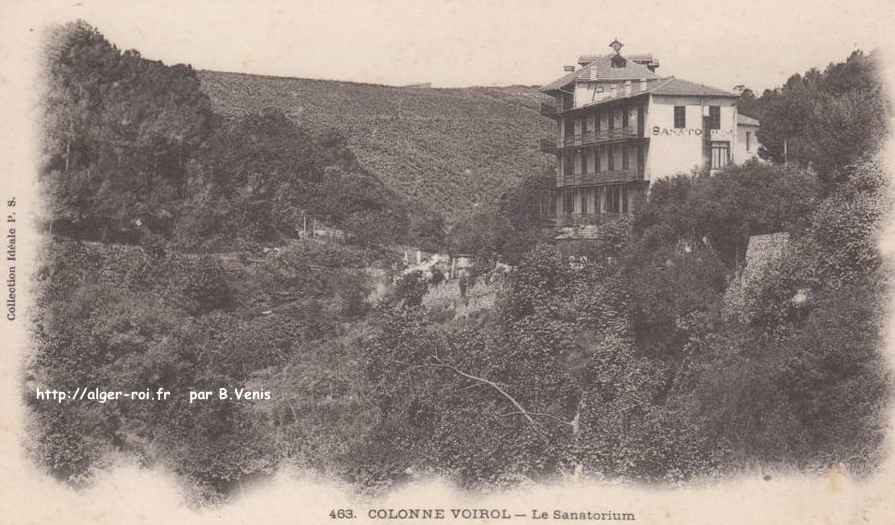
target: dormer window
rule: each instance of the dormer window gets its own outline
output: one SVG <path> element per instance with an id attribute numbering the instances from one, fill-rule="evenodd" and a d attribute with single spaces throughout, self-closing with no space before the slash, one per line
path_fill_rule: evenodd
<path id="1" fill-rule="evenodd" d="M 610 63 L 612 68 L 622 68 L 626 67 L 626 59 L 620 55 L 620 51 L 623 45 L 616 37 L 608 46 L 615 51 L 615 55 L 611 59 Z"/>

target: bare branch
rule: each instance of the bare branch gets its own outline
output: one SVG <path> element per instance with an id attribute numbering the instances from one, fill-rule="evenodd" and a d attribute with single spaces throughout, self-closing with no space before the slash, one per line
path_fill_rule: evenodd
<path id="1" fill-rule="evenodd" d="M 433 358 L 438 364 L 429 366 L 435 366 L 447 368 L 462 376 L 488 385 L 496 390 L 513 404 L 519 411 L 533 426 L 537 427 L 536 422 L 520 403 L 496 383 L 487 379 L 469 374 L 460 370 L 454 366 L 449 364 L 443 363 L 437 356 L 433 356 Z"/>

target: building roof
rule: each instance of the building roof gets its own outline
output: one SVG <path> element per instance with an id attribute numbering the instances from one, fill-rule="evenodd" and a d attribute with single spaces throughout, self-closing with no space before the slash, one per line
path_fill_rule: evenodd
<path id="1" fill-rule="evenodd" d="M 760 122 L 758 120 L 741 113 L 738 113 L 737 120 L 737 125 L 743 125 L 760 126 Z"/>
<path id="2" fill-rule="evenodd" d="M 731 92 L 697 83 L 671 77 L 665 81 L 649 91 L 657 95 L 684 96 L 704 96 L 737 98 L 737 95 Z"/>
<path id="3" fill-rule="evenodd" d="M 688 96 L 736 97 L 736 95 L 726 91 L 671 77 L 648 79 L 645 91 L 640 89 L 641 83 L 632 81 L 630 93 L 626 93 L 623 88 L 617 89 L 614 96 L 605 94 L 600 98 L 590 103 L 566 111 L 572 112 L 611 102 L 648 94 Z M 751 119 L 750 123 L 754 121 L 757 126 L 758 121 Z"/>
<path id="4" fill-rule="evenodd" d="M 593 57 L 583 57 L 578 60 L 588 60 L 592 58 L 590 63 L 578 70 L 570 73 L 542 87 L 540 91 L 545 92 L 555 91 L 577 80 L 585 82 L 654 79 L 659 77 L 645 65 L 619 55 L 604 55 Z"/>
<path id="5" fill-rule="evenodd" d="M 542 87 L 540 91 L 546 93 L 560 90 L 566 86 L 577 81 L 586 82 L 634 80 L 638 81 L 646 79 L 651 86 L 646 91 L 657 95 L 680 96 L 704 96 L 738 98 L 736 94 L 728 91 L 697 83 L 673 77 L 661 78 L 645 65 L 634 61 L 632 57 L 642 58 L 638 54 L 625 59 L 623 67 L 612 67 L 613 55 L 606 55 L 596 57 L 587 65 L 576 71 L 570 72 L 558 79 Z M 631 96 L 644 93 L 635 89 Z M 611 99 L 626 98 L 622 95 Z M 609 100 L 604 97 L 600 102 Z M 753 119 L 755 126 L 759 123 Z M 660 79 L 662 82 L 652 82 Z M 582 56 L 579 60 L 586 59 Z"/>
<path id="6" fill-rule="evenodd" d="M 560 90 L 567 85 L 573 83 L 577 77 L 577 71 L 573 71 L 568 73 L 562 77 L 552 82 L 541 87 L 540 91 L 545 93 Z"/>

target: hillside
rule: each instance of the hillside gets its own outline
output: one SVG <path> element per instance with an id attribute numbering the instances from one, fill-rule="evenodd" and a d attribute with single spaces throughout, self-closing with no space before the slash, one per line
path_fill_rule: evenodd
<path id="1" fill-rule="evenodd" d="M 867 145 L 883 132 L 850 106 L 882 93 L 865 87 L 812 89 L 840 82 L 799 81 L 761 102 L 768 108 L 839 107 L 840 113 L 801 115 L 803 156 L 784 166 L 752 162 L 715 172 L 658 180 L 632 218 L 600 224 L 585 259 L 574 264 L 540 237 L 536 201 L 554 183 L 550 177 L 528 177 L 488 212 L 458 221 L 475 199 L 484 204 L 514 179 L 548 161 L 532 145 L 551 126 L 534 112 L 539 95 L 529 88 L 432 90 L 196 72 L 187 65 L 168 66 L 119 49 L 83 20 L 58 28 L 48 53 L 40 179 L 47 206 L 45 245 L 34 270 L 33 351 L 22 379 L 28 411 L 27 453 L 41 469 L 74 486 L 86 486 L 118 457 L 172 472 L 199 504 L 219 502 L 285 467 L 342 483 L 362 496 L 438 476 L 463 491 L 569 479 L 679 486 L 755 472 L 822 472 L 829 466 L 858 480 L 875 472 L 884 454 L 892 379 L 884 373 L 882 318 L 891 276 L 876 240 L 890 206 L 884 162 L 872 156 L 851 164 L 855 150 L 828 155 L 820 148 L 836 135 Z M 384 248 L 421 240 L 475 258 L 463 279 L 403 270 L 398 254 Z M 344 243 L 305 239 L 298 230 L 308 216 L 344 231 Z M 397 195 L 379 177 L 403 193 L 429 199 L 457 220 L 446 240 L 440 218 Z M 781 245 L 772 260 L 755 265 L 755 235 L 776 232 Z M 482 271 L 496 259 L 514 266 L 496 274 Z M 347 137 L 323 131 L 339 126 Z M 36 389 L 54 388 L 53 400 Z"/>
<path id="2" fill-rule="evenodd" d="M 553 158 L 538 151 L 537 139 L 554 134 L 553 122 L 538 113 L 538 103 L 547 99 L 534 88 L 521 86 L 490 88 L 439 89 L 400 87 L 207 71 L 198 71 L 202 89 L 210 96 L 215 112 L 233 117 L 270 107 L 278 108 L 294 120 L 315 128 L 336 128 L 346 136 L 350 147 L 364 166 L 400 194 L 419 201 L 441 213 L 452 223 L 479 204 L 489 204 L 525 176 L 538 174 L 553 164 Z"/>

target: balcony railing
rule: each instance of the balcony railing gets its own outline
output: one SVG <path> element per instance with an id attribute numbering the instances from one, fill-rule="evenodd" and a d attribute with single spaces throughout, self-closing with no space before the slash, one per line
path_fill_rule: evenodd
<path id="1" fill-rule="evenodd" d="M 582 214 L 578 213 L 574 214 L 564 214 L 551 217 L 553 225 L 557 227 L 579 226 L 590 225 L 599 225 L 625 216 L 626 214 L 609 212 L 602 213 Z"/>
<path id="2" fill-rule="evenodd" d="M 567 135 L 562 142 L 563 147 L 568 147 L 597 144 L 614 141 L 630 139 L 639 137 L 636 127 L 629 126 L 625 128 L 603 129 L 596 131 L 585 131 L 584 133 L 576 135 Z"/>
<path id="3" fill-rule="evenodd" d="M 574 186 L 598 184 L 604 184 L 626 182 L 637 181 L 642 179 L 642 174 L 635 169 L 623 169 L 616 170 L 586 173 L 566 173 L 562 175 L 558 181 L 557 186 Z"/>
<path id="4" fill-rule="evenodd" d="M 540 103 L 540 114 L 546 117 L 553 119 L 558 119 L 558 113 L 555 104 L 549 103 Z"/>
<path id="5" fill-rule="evenodd" d="M 604 140 L 614 140 L 631 138 L 635 138 L 638 136 L 637 129 L 632 126 L 622 128 L 618 128 L 607 130 L 607 138 Z"/>

